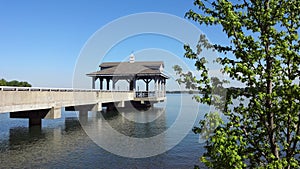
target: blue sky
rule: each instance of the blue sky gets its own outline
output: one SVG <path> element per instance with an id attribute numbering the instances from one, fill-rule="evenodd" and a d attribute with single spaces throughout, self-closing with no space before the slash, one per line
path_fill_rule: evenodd
<path id="1" fill-rule="evenodd" d="M 121 17 L 137 13 L 150 12 L 157 12 L 170 14 L 183 18 L 185 13 L 190 9 L 194 8 L 192 0 L 181 0 L 175 1 L 167 0 L 163 1 L 153 0 L 145 0 L 141 1 L 133 0 L 116 1 L 70 0 L 49 0 L 41 1 L 29 0 L 25 1 L 19 0 L 0 0 L 0 77 L 9 80 L 15 79 L 28 81 L 35 86 L 42 87 L 72 87 L 72 79 L 77 59 L 82 49 L 88 40 L 95 32 L 111 22 Z M 132 52 L 137 52 L 150 48 L 158 48 L 163 50 L 170 51 L 182 59 L 183 51 L 182 45 L 174 40 L 169 42 L 164 36 L 149 35 L 132 37 L 112 49 L 105 58 L 105 61 L 113 61 L 122 60 Z M 199 26 L 192 21 L 188 21 L 196 26 L 213 42 L 225 43 L 226 39 L 219 28 L 213 29 L 203 26 Z M 129 27 L 121 29 L 131 29 Z"/>

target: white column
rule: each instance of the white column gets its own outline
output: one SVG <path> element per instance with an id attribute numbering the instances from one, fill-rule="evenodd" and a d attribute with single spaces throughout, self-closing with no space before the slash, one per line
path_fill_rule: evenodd
<path id="1" fill-rule="evenodd" d="M 165 85 L 163 80 L 162 87 L 162 95 L 164 98 L 165 94 Z"/>
<path id="2" fill-rule="evenodd" d="M 158 80 L 156 79 L 154 79 L 154 94 L 156 97 L 157 93 L 157 84 Z"/>
<path id="3" fill-rule="evenodd" d="M 116 80 L 115 82 L 113 79 L 112 84 L 112 89 L 114 92 L 115 88 Z"/>
<path id="4" fill-rule="evenodd" d="M 163 93 L 165 97 L 166 93 L 166 79 L 164 79 L 164 85 L 163 87 L 164 93 Z"/>
<path id="5" fill-rule="evenodd" d="M 158 85 L 158 97 L 161 97 L 161 80 L 159 80 Z"/>
<path id="6" fill-rule="evenodd" d="M 96 78 L 94 77 L 92 77 L 92 89 L 95 89 L 95 84 Z"/>

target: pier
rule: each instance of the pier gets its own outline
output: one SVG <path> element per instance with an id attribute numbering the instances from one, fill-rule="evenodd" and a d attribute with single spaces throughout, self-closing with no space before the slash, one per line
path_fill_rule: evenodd
<path id="1" fill-rule="evenodd" d="M 100 65 L 100 71 L 90 73 L 86 75 L 92 78 L 92 89 L 53 88 L 18 87 L 0 86 L 0 113 L 10 113 L 10 118 L 29 118 L 29 126 L 41 125 L 43 119 L 56 119 L 61 117 L 61 111 L 63 107 L 67 111 L 78 111 L 85 114 L 89 111 L 102 111 L 102 107 L 112 108 L 113 107 L 124 107 L 131 106 L 141 108 L 146 108 L 151 106 L 155 103 L 165 101 L 166 97 L 165 94 L 166 80 L 168 77 L 163 72 L 163 62 L 134 62 L 134 58 L 132 56 L 129 62 L 107 62 Z M 128 82 L 128 91 L 117 91 L 115 88 L 115 84 L 120 80 L 124 80 Z M 136 81 L 141 80 L 145 82 L 146 91 L 136 91 Z M 95 90 L 95 83 L 98 79 L 100 83 L 100 88 Z M 154 84 L 154 90 L 149 90 L 149 84 L 152 80 Z M 103 89 L 103 85 L 104 79 L 106 82 L 106 90 Z"/>

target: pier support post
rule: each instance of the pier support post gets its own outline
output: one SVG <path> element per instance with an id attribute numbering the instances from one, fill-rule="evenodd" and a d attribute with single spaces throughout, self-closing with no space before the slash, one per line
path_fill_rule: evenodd
<path id="1" fill-rule="evenodd" d="M 42 118 L 38 117 L 34 118 L 29 118 L 29 127 L 38 126 L 42 126 Z"/>
<path id="2" fill-rule="evenodd" d="M 59 107 L 52 107 L 47 114 L 45 118 L 46 119 L 54 119 L 61 118 L 61 108 Z"/>
<path id="3" fill-rule="evenodd" d="M 121 108 L 125 107 L 125 102 L 123 101 L 119 101 L 121 102 L 116 102 L 115 105 L 115 107 L 120 107 Z"/>
<path id="4" fill-rule="evenodd" d="M 100 102 L 98 103 L 91 106 L 93 107 L 85 109 L 86 110 L 96 112 L 102 111 L 102 103 Z"/>
<path id="5" fill-rule="evenodd" d="M 79 112 L 79 116 L 78 117 L 81 124 L 86 124 L 88 121 L 88 111 L 86 110 L 82 110 L 80 111 Z"/>
<path id="6" fill-rule="evenodd" d="M 96 103 L 97 109 L 96 111 L 102 111 L 102 103 L 100 101 L 97 105 Z"/>
<path id="7" fill-rule="evenodd" d="M 107 109 L 105 110 L 109 111 L 117 109 L 116 108 L 115 104 L 112 102 L 111 103 L 107 103 L 106 106 Z"/>
<path id="8" fill-rule="evenodd" d="M 42 124 L 42 119 L 48 114 L 51 109 L 41 109 L 39 110 L 34 110 L 24 111 L 14 112 L 10 112 L 10 118 L 25 118 L 29 119 L 29 127 L 36 126 L 41 126 Z"/>

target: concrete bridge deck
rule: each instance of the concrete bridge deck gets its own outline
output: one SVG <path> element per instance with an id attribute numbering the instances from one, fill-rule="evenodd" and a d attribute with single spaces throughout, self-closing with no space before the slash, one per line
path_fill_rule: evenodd
<path id="1" fill-rule="evenodd" d="M 147 98 L 149 97 L 140 98 L 142 97 L 137 98 L 135 91 L 106 91 L 91 89 L 50 88 L 19 87 L 14 87 L 0 86 L 0 113 L 5 113 L 10 112 L 10 118 L 29 118 L 29 125 L 41 125 L 41 119 L 46 118 L 55 119 L 61 117 L 61 108 L 76 107 L 84 106 L 89 105 L 89 109 L 96 111 L 101 111 L 103 105 L 107 105 L 107 103 L 112 103 L 118 106 L 123 107 L 125 106 L 125 102 L 132 101 L 138 102 L 145 105 L 145 102 L 157 102 L 165 100 L 164 95 L 159 94 L 159 97 L 155 97 Z"/>
<path id="2" fill-rule="evenodd" d="M 89 90 L 83 89 L 65 89 L 43 88 L 38 88 L 0 87 L 0 113 L 7 112 L 12 112 L 29 110 L 44 109 L 50 108 L 75 106 L 84 105 L 113 102 L 129 101 L 134 99 L 134 92 L 130 91 L 117 91 L 113 92 L 109 91 Z M 99 111 L 101 111 L 101 107 L 99 107 Z"/>

